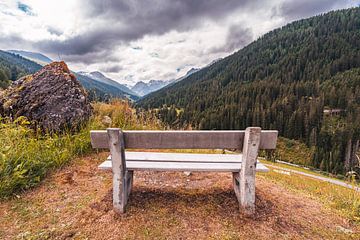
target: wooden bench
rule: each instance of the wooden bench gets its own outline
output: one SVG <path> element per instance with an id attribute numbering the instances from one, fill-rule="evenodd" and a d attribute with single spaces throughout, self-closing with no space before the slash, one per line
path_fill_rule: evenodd
<path id="1" fill-rule="evenodd" d="M 124 213 L 132 186 L 134 171 L 188 171 L 231 172 L 233 176 L 233 182 L 234 190 L 241 208 L 245 214 L 250 215 L 255 212 L 255 171 L 265 172 L 269 170 L 266 167 L 257 161 L 258 149 L 275 149 L 277 140 L 278 132 L 271 130 L 265 131 L 258 127 L 251 127 L 243 131 L 124 131 L 112 128 L 100 131 L 91 131 L 91 141 L 93 148 L 105 148 L 110 149 L 111 156 L 98 167 L 102 169 L 112 169 L 113 175 L 113 202 L 114 210 L 119 213 Z M 242 149 L 242 154 L 200 154 L 178 153 L 136 152 L 129 152 L 124 150 L 126 149 Z"/>

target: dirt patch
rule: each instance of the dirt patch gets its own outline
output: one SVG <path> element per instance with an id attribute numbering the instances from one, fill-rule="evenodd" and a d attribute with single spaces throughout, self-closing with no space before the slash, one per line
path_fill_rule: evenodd
<path id="1" fill-rule="evenodd" d="M 351 225 L 347 220 L 338 216 L 310 197 L 292 192 L 260 175 L 257 178 L 256 215 L 252 218 L 247 218 L 239 212 L 238 203 L 233 192 L 231 174 L 221 173 L 194 173 L 187 177 L 184 173 L 156 172 L 135 172 L 133 189 L 126 214 L 119 216 L 112 211 L 112 195 L 111 172 L 98 171 L 97 166 L 107 155 L 102 153 L 75 160 L 72 165 L 65 167 L 51 175 L 40 187 L 25 193 L 18 198 L 0 203 L 0 238 L 5 239 L 143 239 L 306 239 L 355 239 L 359 237 L 356 227 Z"/>

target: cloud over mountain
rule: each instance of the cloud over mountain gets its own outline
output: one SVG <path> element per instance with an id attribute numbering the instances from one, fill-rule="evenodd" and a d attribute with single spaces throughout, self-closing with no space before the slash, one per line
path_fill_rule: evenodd
<path id="1" fill-rule="evenodd" d="M 64 0 L 58 3 L 42 0 L 25 0 L 19 1 L 5 0 L 0 3 L 0 20 L 2 24 L 0 31 L 0 48 L 7 49 L 22 49 L 39 51 L 48 55 L 54 59 L 63 59 L 76 69 L 93 70 L 99 69 L 106 72 L 112 77 L 133 83 L 140 80 L 161 79 L 169 79 L 179 77 L 192 67 L 200 67 L 219 57 L 223 57 L 244 46 L 266 32 L 293 20 L 321 13 L 329 10 L 343 8 L 358 5 L 360 0 L 323 0 L 317 1 L 273 0 L 269 1 L 249 0 L 230 0 L 226 1 L 210 0 L 175 0 L 171 1 L 163 0 L 156 0 L 152 1 L 142 0 L 131 1 L 119 0 Z M 177 68 L 185 65 L 189 68 L 176 73 Z"/>

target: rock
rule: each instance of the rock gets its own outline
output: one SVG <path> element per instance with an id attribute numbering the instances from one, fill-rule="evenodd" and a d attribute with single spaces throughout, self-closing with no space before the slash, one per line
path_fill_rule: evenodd
<path id="1" fill-rule="evenodd" d="M 336 227 L 338 232 L 341 232 L 347 234 L 351 234 L 354 232 L 350 229 L 348 229 L 341 226 L 338 226 Z"/>
<path id="2" fill-rule="evenodd" d="M 103 123 L 106 127 L 110 127 L 112 123 L 112 121 L 110 117 L 108 116 L 104 116 L 102 119 L 102 125 Z"/>
<path id="3" fill-rule="evenodd" d="M 31 122 L 33 126 L 39 128 L 43 131 L 52 133 L 67 130 L 75 131 L 83 124 L 87 122 L 92 113 L 92 109 L 85 90 L 70 71 L 64 62 L 54 62 L 45 66 L 35 74 L 23 77 L 16 81 L 7 89 L 0 93 L 0 115 L 9 117 L 15 119 L 21 116 L 25 116 Z"/>

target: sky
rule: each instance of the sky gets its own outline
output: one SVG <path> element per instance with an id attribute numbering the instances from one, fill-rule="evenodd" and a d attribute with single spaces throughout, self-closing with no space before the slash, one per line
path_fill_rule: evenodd
<path id="1" fill-rule="evenodd" d="M 296 20 L 313 16 L 333 10 L 359 6 L 360 0 L 197 0 L 24 0 L 0 0 L 0 49 L 5 50 L 13 49 L 40 52 L 55 60 L 63 60 L 75 71 L 99 71 L 119 82 L 134 85 L 137 81 L 169 80 L 181 77 L 190 69 L 203 67 L 215 60 L 225 57 L 247 45 L 269 31 Z"/>

